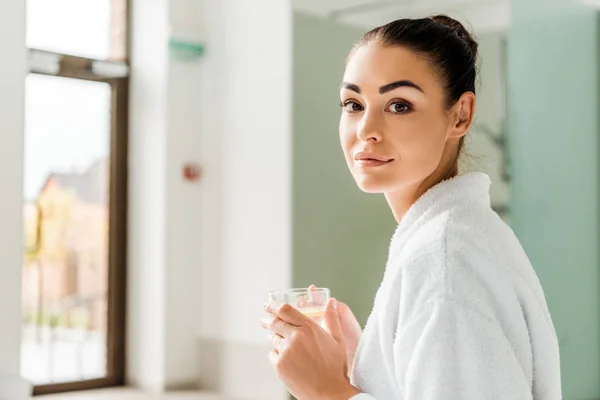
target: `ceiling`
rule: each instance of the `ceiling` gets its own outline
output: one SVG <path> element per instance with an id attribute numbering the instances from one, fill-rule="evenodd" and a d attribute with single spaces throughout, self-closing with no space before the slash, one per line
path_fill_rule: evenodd
<path id="1" fill-rule="evenodd" d="M 468 26 L 477 34 L 495 31 L 503 31 L 508 28 L 510 16 L 510 0 L 293 0 L 295 10 L 318 16 L 328 18 L 347 24 L 364 28 L 372 28 L 399 18 L 408 18 L 421 17 L 436 14 L 446 14 L 461 21 Z"/>

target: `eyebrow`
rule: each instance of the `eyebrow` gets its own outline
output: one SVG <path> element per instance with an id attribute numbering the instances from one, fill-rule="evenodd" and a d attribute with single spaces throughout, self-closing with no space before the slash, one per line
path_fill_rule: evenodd
<path id="1" fill-rule="evenodd" d="M 408 87 L 413 88 L 423 93 L 424 93 L 423 89 L 413 82 L 409 80 L 402 80 L 393 82 L 380 87 L 378 93 L 383 94 L 401 87 Z M 360 87 L 354 84 L 346 82 L 342 82 L 342 88 L 343 88 L 353 91 L 359 94 L 361 93 Z"/>
<path id="2" fill-rule="evenodd" d="M 351 83 L 343 82 L 342 84 L 342 88 L 350 90 L 360 94 L 361 92 L 360 88 L 356 85 Z"/>

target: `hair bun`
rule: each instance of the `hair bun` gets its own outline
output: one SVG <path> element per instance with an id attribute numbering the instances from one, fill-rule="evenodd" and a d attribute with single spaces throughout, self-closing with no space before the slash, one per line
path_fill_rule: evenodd
<path id="1" fill-rule="evenodd" d="M 446 26 L 451 29 L 468 45 L 471 50 L 474 59 L 478 58 L 477 57 L 478 51 L 478 44 L 471 33 L 466 29 L 462 23 L 446 15 L 436 15 L 429 18 L 436 23 Z"/>

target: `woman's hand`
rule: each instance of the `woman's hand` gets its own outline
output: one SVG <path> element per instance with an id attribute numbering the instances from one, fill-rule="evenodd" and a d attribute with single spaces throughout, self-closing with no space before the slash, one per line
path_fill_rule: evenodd
<path id="1" fill-rule="evenodd" d="M 362 335 L 362 329 L 358 321 L 349 307 L 349 306 L 341 302 L 338 302 L 338 311 L 341 329 L 344 339 L 348 368 L 350 369 L 349 374 L 351 374 L 354 360 L 360 339 Z"/>
<path id="2" fill-rule="evenodd" d="M 300 400 L 347 400 L 360 392 L 350 384 L 347 375 L 346 349 L 340 324 L 336 301 L 333 297 L 327 302 L 324 319 L 330 333 L 321 328 L 316 322 L 306 316 L 289 304 L 277 305 L 268 305 L 266 309 L 271 315 L 261 320 L 261 326 L 273 332 L 269 337 L 275 349 L 268 355 L 280 379 L 287 387 L 291 394 Z"/>
<path id="3" fill-rule="evenodd" d="M 358 321 L 348 305 L 338 301 L 338 312 L 341 329 L 344 339 L 346 351 L 346 357 L 348 368 L 350 369 L 349 373 L 350 375 L 354 359 L 362 333 L 362 329 Z M 318 288 L 314 285 L 310 285 L 309 290 L 315 290 Z"/>

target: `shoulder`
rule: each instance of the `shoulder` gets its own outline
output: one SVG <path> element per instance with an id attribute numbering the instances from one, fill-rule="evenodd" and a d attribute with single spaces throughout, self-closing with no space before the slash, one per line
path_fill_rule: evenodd
<path id="1" fill-rule="evenodd" d="M 390 262 L 396 265 L 399 274 L 401 274 L 405 285 L 419 287 L 425 283 L 430 285 L 443 282 L 446 269 L 447 239 L 452 217 L 452 210 L 446 210 L 429 219 L 407 233 L 408 238 L 402 246 L 390 252 Z M 395 258 L 393 252 L 397 252 Z"/>
<path id="2" fill-rule="evenodd" d="M 511 292 L 512 278 L 503 267 L 508 256 L 499 254 L 498 243 L 511 243 L 510 228 L 503 229 L 503 223 L 491 209 L 460 207 L 453 207 L 437 215 L 422 225 L 407 242 L 402 256 L 398 258 L 399 272 L 402 284 L 401 296 L 405 307 L 416 310 L 420 309 L 433 299 L 438 300 L 452 299 L 453 304 L 460 304 L 485 314 L 492 312 L 497 301 L 494 296 L 503 292 Z"/>

